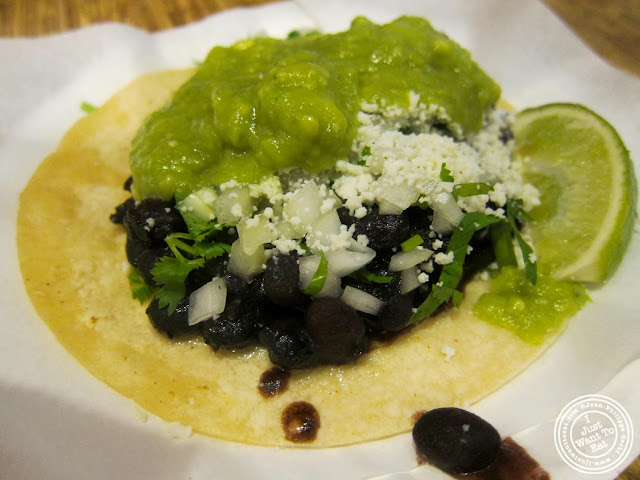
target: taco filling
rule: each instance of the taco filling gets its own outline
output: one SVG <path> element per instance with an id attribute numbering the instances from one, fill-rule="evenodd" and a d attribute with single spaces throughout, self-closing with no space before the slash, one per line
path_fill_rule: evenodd
<path id="1" fill-rule="evenodd" d="M 123 224 L 127 233 L 127 257 L 136 270 L 132 275 L 136 297 L 154 297 L 146 311 L 154 327 L 171 337 L 199 333 L 214 350 L 260 344 L 267 348 L 271 362 L 288 369 L 350 362 L 368 349 L 372 338 L 407 328 L 461 297 L 460 281 L 495 261 L 491 232 L 499 245 L 511 244 L 524 211 L 539 202 L 536 189 L 524 183 L 512 163 L 512 113 L 494 108 L 500 88 L 473 63 L 467 52 L 431 28 L 424 19 L 402 18 L 381 27 L 359 17 L 348 31 L 336 35 L 296 34 L 285 40 L 257 39 L 213 50 L 193 78 L 180 88 L 170 103 L 148 119 L 134 139 L 131 157 L 133 176 L 125 187 L 135 194 L 118 208 L 111 220 Z M 529 280 L 536 283 L 535 260 L 530 246 L 523 245 Z"/>
<path id="2" fill-rule="evenodd" d="M 587 299 L 580 288 L 564 288 L 537 268 L 534 252 L 520 229 L 539 200 L 537 190 L 523 181 L 513 158 L 512 111 L 499 107 L 500 87 L 472 61 L 469 53 L 420 18 L 404 17 L 383 26 L 357 17 L 350 30 L 332 35 L 293 32 L 287 39 L 256 38 L 214 49 L 195 71 L 160 72 L 139 78 L 73 127 L 53 154 L 44 161 L 21 196 L 17 240 L 25 285 L 39 313 L 70 352 L 97 377 L 153 413 L 218 438 L 265 445 L 313 442 L 314 446 L 333 446 L 380 438 L 410 429 L 416 411 L 477 401 L 523 370 L 557 335 L 564 319 L 577 311 Z M 491 275 L 496 274 L 509 294 L 491 293 L 506 302 L 499 311 L 491 298 L 478 308 L 506 322 L 485 322 L 472 313 L 476 300 L 488 292 Z"/>

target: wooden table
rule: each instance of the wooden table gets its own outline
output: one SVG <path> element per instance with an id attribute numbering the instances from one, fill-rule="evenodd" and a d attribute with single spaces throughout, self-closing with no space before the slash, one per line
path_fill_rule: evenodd
<path id="1" fill-rule="evenodd" d="M 248 6 L 270 3 L 274 0 L 103 0 L 39 0 L 28 2 L 20 0 L 0 0 L 0 36 L 9 37 L 39 36 L 68 30 L 99 22 L 112 21 L 126 23 L 151 31 L 161 30 L 189 23 L 218 11 L 238 6 Z M 542 0 L 597 53 L 612 64 L 640 77 L 640 0 Z M 640 480 L 640 458 L 616 480 Z"/>

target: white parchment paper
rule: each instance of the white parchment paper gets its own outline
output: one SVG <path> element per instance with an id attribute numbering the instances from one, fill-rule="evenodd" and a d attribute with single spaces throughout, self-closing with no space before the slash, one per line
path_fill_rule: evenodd
<path id="1" fill-rule="evenodd" d="M 557 101 L 582 102 L 606 117 L 619 131 L 637 164 L 640 153 L 640 80 L 606 64 L 581 43 L 550 11 L 534 0 L 513 2 L 508 0 L 350 0 L 298 0 L 258 8 L 227 11 L 188 26 L 153 35 L 119 24 L 106 24 L 41 39 L 0 39 L 0 244 L 2 248 L 0 288 L 0 479 L 157 479 L 357 479 L 381 476 L 390 480 L 451 478 L 429 467 L 417 468 L 410 435 L 339 449 L 274 449 L 244 446 L 188 434 L 188 429 L 158 420 L 93 378 L 66 353 L 36 315 L 22 287 L 15 249 L 15 220 L 18 195 L 39 162 L 54 148 L 64 132 L 83 114 L 78 107 L 84 101 L 99 105 L 134 77 L 153 70 L 186 67 L 203 58 L 212 46 L 228 44 L 251 35 L 283 36 L 292 29 L 317 28 L 329 32 L 345 29 L 355 15 L 365 15 L 381 23 L 403 14 L 420 14 L 471 51 L 478 62 L 503 86 L 503 95 L 519 108 Z M 618 274 L 604 287 L 590 293 L 594 301 L 572 320 L 564 336 L 521 376 L 471 409 L 491 422 L 505 435 L 514 435 L 557 478 L 615 478 L 616 472 L 595 476 L 580 474 L 566 466 L 555 451 L 552 438 L 553 418 L 576 396 L 599 392 L 611 395 L 628 410 L 639 432 L 640 426 L 640 362 L 632 362 L 640 356 L 640 310 L 636 298 L 640 292 L 640 243 L 637 226 L 630 250 Z M 636 438 L 628 463 L 640 453 L 640 441 Z"/>

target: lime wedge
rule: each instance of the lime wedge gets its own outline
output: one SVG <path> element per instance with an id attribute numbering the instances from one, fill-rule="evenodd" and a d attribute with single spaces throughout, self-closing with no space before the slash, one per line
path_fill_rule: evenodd
<path id="1" fill-rule="evenodd" d="M 602 118 L 582 105 L 558 103 L 525 110 L 518 114 L 515 125 L 516 157 L 522 164 L 524 179 L 539 189 L 541 196 L 541 205 L 532 210 L 529 230 L 538 260 L 552 269 L 554 276 L 585 282 L 602 282 L 611 276 L 620 263 L 630 241 L 636 216 L 637 189 L 634 167 L 627 150 L 615 129 Z"/>

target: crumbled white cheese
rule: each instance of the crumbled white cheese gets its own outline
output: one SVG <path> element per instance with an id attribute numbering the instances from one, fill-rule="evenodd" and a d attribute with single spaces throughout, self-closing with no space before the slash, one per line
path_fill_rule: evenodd
<path id="1" fill-rule="evenodd" d="M 241 217 L 243 213 L 242 207 L 240 203 L 235 203 L 231 208 L 231 213 L 236 217 Z M 237 198 L 237 194 L 234 192 L 232 192 L 229 196 L 236 195 Z"/>
<path id="2" fill-rule="evenodd" d="M 445 359 L 446 361 L 450 361 L 451 357 L 456 354 L 456 350 L 452 347 L 448 345 L 443 345 L 441 349 L 441 353 L 445 355 Z"/>
<path id="3" fill-rule="evenodd" d="M 437 264 L 442 265 L 446 265 L 452 263 L 454 260 L 454 252 L 453 251 L 446 253 L 447 254 L 440 252 L 435 254 L 434 256 L 434 260 Z"/>

